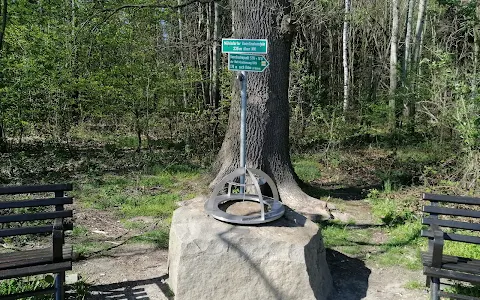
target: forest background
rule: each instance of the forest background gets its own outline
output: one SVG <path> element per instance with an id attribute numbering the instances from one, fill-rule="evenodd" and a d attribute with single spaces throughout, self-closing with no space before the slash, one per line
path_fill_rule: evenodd
<path id="1" fill-rule="evenodd" d="M 235 74 L 227 70 L 227 57 L 220 52 L 221 38 L 232 37 L 232 1 L 218 0 L 177 1 L 101 0 L 0 0 L 0 184 L 24 184 L 73 182 L 78 216 L 73 234 L 75 250 L 82 258 L 106 251 L 111 245 L 94 235 L 96 223 L 87 223 L 88 216 L 97 216 L 121 232 L 128 231 L 128 241 L 152 242 L 161 248 L 167 248 L 170 219 L 177 202 L 210 192 L 208 186 L 214 175 L 207 177 L 227 130 L 230 107 L 234 102 Z M 361 206 L 373 214 L 384 227 L 345 231 L 347 225 L 360 220 L 344 220 L 347 224 L 327 223 L 323 230 L 326 246 L 353 257 L 420 270 L 419 250 L 426 244 L 420 237 L 420 192 L 477 195 L 480 187 L 480 97 L 479 93 L 480 5 L 476 0 L 293 0 L 289 22 L 294 32 L 291 52 L 289 81 L 290 151 L 296 173 L 304 183 L 302 187 L 309 195 L 332 203 L 348 216 L 357 216 Z M 451 247 L 453 254 L 480 258 L 479 249 Z M 413 282 L 412 286 L 421 287 L 424 283 Z M 358 204 L 353 200 L 368 200 Z"/>

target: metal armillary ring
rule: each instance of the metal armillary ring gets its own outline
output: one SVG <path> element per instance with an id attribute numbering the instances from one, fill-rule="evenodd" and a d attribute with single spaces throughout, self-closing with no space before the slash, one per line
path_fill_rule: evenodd
<path id="1" fill-rule="evenodd" d="M 205 203 L 204 207 L 206 212 L 213 217 L 218 220 L 230 223 L 249 225 L 267 223 L 275 220 L 281 217 L 285 211 L 283 204 L 279 200 L 279 195 L 273 180 L 267 174 L 260 170 L 247 168 L 238 168 L 224 178 L 216 186 L 209 200 Z M 258 202 L 260 207 L 259 212 L 255 214 L 246 216 L 230 214 L 220 208 L 221 205 L 231 201 L 249 201 Z M 267 183 L 274 197 L 269 197 L 262 195 L 260 185 Z M 234 179 L 244 177 L 244 183 L 237 183 Z M 220 193 L 226 189 L 226 194 Z M 236 190 L 240 190 L 237 194 Z"/>

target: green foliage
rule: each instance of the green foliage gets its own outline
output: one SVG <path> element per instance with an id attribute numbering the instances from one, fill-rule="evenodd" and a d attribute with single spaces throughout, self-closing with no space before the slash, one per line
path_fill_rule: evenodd
<path id="1" fill-rule="evenodd" d="M 293 161 L 293 165 L 296 173 L 302 181 L 307 182 L 307 183 L 319 178 L 320 178 L 321 174 L 319 168 L 319 164 L 313 160 L 309 158 L 304 159 L 300 158 L 296 159 L 294 157 Z"/>
<path id="2" fill-rule="evenodd" d="M 480 286 L 476 285 L 467 285 L 463 282 L 457 282 L 452 286 L 446 287 L 445 291 L 449 292 L 462 295 L 476 297 L 480 297 Z"/>
<path id="3" fill-rule="evenodd" d="M 463 243 L 451 241 L 445 241 L 444 248 L 444 253 L 448 255 L 460 256 L 461 257 L 466 257 L 474 259 L 480 259 L 480 247 L 477 246 L 479 245 Z M 456 229 L 451 229 L 454 233 L 471 236 L 480 236 L 480 233 L 473 231 L 464 230 Z"/>
<path id="4" fill-rule="evenodd" d="M 385 191 L 381 192 L 376 189 L 372 189 L 369 193 L 367 197 L 368 200 L 372 206 L 372 210 L 373 214 L 381 220 L 384 224 L 389 225 L 398 225 L 410 220 L 415 220 L 415 205 L 412 200 L 406 199 L 395 199 L 389 196 L 392 191 L 390 180 L 385 182 Z"/>
<path id="5" fill-rule="evenodd" d="M 54 281 L 52 275 L 48 275 L 44 278 L 35 277 L 23 278 L 19 278 L 4 280 L 0 281 L 0 295 L 7 295 L 31 291 L 52 287 Z M 51 299 L 51 296 L 37 296 L 25 298 L 25 300 L 46 300 Z"/>

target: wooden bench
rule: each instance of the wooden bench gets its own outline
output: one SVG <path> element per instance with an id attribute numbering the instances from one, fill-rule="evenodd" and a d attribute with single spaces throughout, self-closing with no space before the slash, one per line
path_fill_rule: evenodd
<path id="1" fill-rule="evenodd" d="M 65 192 L 72 190 L 72 184 L 60 184 L 56 185 L 30 186 L 20 186 L 0 187 L 0 224 L 0 239 L 8 237 L 31 234 L 52 234 L 52 243 L 51 247 L 35 250 L 27 250 L 0 254 L 0 280 L 50 273 L 56 273 L 54 287 L 14 295 L 0 296 L 0 299 L 13 299 L 38 295 L 55 294 L 55 300 L 64 299 L 64 290 L 63 285 L 65 278 L 65 270 L 72 270 L 72 245 L 64 245 L 64 230 L 72 230 L 72 224 L 67 224 L 65 219 L 73 216 L 72 210 L 65 210 L 64 204 L 73 204 L 73 198 L 65 196 Z M 36 199 L 26 200 L 13 200 L 11 195 L 33 194 Z M 35 209 L 36 212 L 19 213 L 19 210 L 25 211 Z M 54 197 L 43 196 L 46 193 L 53 193 Z M 41 193 L 41 196 L 35 194 Z"/>
<path id="2" fill-rule="evenodd" d="M 427 284 L 431 289 L 431 300 L 437 300 L 441 297 L 447 297 L 453 299 L 458 299 L 471 300 L 480 298 L 444 292 L 440 288 L 440 279 L 447 279 L 472 283 L 473 284 L 480 284 L 480 260 L 470 258 L 447 255 L 443 254 L 444 241 L 453 241 L 480 245 L 480 237 L 478 236 L 455 232 L 454 230 L 447 230 L 444 228 L 461 229 L 476 232 L 480 232 L 480 198 L 453 196 L 430 194 L 424 194 L 422 199 L 430 201 L 430 205 L 423 207 L 424 218 L 422 220 L 422 224 L 430 226 L 427 230 L 422 230 L 421 236 L 429 238 L 428 252 L 422 252 L 422 261 L 425 275 L 427 276 Z"/>

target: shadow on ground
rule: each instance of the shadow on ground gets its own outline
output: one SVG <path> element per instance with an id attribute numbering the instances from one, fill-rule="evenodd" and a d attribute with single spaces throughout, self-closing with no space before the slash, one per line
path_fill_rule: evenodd
<path id="1" fill-rule="evenodd" d="M 329 197 L 341 199 L 347 201 L 354 201 L 363 200 L 367 198 L 368 192 L 372 189 L 381 189 L 382 187 L 381 183 L 374 184 L 362 186 L 343 186 L 339 184 L 324 185 L 320 185 L 315 183 L 311 183 L 302 187 L 305 193 L 315 198 L 320 198 Z"/>
<path id="2" fill-rule="evenodd" d="M 349 257 L 341 253 L 331 249 L 327 249 L 326 252 L 327 260 L 331 273 L 333 281 L 333 289 L 331 294 L 328 299 L 331 300 L 360 300 L 366 297 L 368 286 L 368 280 L 372 271 L 364 265 L 366 264 L 362 260 Z"/>
<path id="3" fill-rule="evenodd" d="M 90 286 L 89 289 L 90 295 L 87 299 L 91 300 L 102 299 L 129 300 L 159 300 L 158 295 L 151 295 L 147 290 L 148 286 L 153 286 L 154 289 L 159 289 L 163 294 L 161 298 L 164 299 L 173 300 L 174 298 L 172 293 L 166 282 L 168 275 L 145 280 L 129 281 L 111 284 Z"/>

